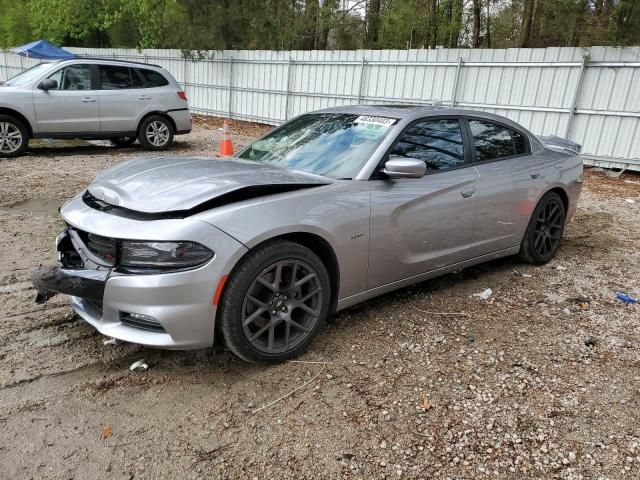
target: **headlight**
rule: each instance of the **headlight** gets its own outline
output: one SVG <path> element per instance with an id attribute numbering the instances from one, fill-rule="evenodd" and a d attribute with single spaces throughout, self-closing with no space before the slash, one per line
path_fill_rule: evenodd
<path id="1" fill-rule="evenodd" d="M 177 269 L 193 267 L 203 264 L 212 258 L 214 254 L 211 250 L 197 243 L 188 241 L 180 242 L 133 241 L 123 240 L 121 244 L 120 259 L 119 265 L 122 267 L 166 269 Z"/>

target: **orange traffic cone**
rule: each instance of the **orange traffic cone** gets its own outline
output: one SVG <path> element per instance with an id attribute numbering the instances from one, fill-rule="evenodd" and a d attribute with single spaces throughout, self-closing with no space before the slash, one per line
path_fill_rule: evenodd
<path id="1" fill-rule="evenodd" d="M 222 157 L 229 157 L 234 155 L 234 151 L 232 142 L 231 138 L 230 127 L 230 123 L 228 119 L 225 119 L 223 123 L 223 128 L 222 139 L 220 143 L 218 155 Z"/>

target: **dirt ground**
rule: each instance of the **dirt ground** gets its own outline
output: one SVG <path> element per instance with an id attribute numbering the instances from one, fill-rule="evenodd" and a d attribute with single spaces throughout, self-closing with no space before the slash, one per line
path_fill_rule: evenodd
<path id="1" fill-rule="evenodd" d="M 504 259 L 386 295 L 338 314 L 299 361 L 270 366 L 247 365 L 221 349 L 192 352 L 164 352 L 127 344 L 103 345 L 104 338 L 73 314 L 61 296 L 36 306 L 29 279 L 38 264 L 55 262 L 53 239 L 63 226 L 55 211 L 62 202 L 86 186 L 99 171 L 144 152 L 137 147 L 116 149 L 105 144 L 64 147 L 43 143 L 24 158 L 0 161 L 0 302 L 0 476 L 4 478 L 117 479 L 160 478 L 298 479 L 371 478 L 501 478 L 632 479 L 640 477 L 640 307 L 615 300 L 617 291 L 640 297 L 640 175 L 625 174 L 615 179 L 600 171 L 588 171 L 580 204 L 556 260 L 539 268 Z M 212 155 L 220 120 L 201 121 L 190 135 L 180 137 L 168 155 Z M 233 125 L 235 145 L 243 145 L 267 128 L 238 122 Z M 130 372 L 130 363 L 145 357 L 150 370 Z M 470 297 L 488 288 L 494 293 L 487 301 Z"/>

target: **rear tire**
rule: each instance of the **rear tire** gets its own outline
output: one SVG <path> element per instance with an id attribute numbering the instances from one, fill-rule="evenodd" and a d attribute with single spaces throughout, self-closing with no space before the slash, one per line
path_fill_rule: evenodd
<path id="1" fill-rule="evenodd" d="M 221 331 L 227 347 L 236 355 L 246 361 L 254 363 L 280 362 L 295 356 L 305 349 L 321 328 L 329 314 L 331 299 L 331 289 L 330 280 L 325 266 L 315 253 L 300 244 L 283 240 L 275 240 L 264 244 L 246 255 L 234 269 L 227 282 L 220 304 L 218 319 Z"/>
<path id="2" fill-rule="evenodd" d="M 119 137 L 115 138 L 111 138 L 110 141 L 117 147 L 128 147 L 132 145 L 137 139 L 136 137 Z"/>
<path id="3" fill-rule="evenodd" d="M 521 260 L 531 264 L 540 265 L 544 264 L 551 260 L 555 255 L 559 247 L 565 226 L 566 214 L 564 204 L 562 200 L 558 194 L 554 192 L 549 192 L 542 197 L 534 210 L 521 245 L 519 256 Z"/>
<path id="4" fill-rule="evenodd" d="M 159 115 L 151 115 L 142 121 L 138 134 L 138 139 L 140 143 L 145 150 L 167 150 L 172 144 L 174 136 L 174 131 L 172 123 L 166 117 Z"/>
<path id="5" fill-rule="evenodd" d="M 25 152 L 28 146 L 29 138 L 28 130 L 22 122 L 10 115 L 0 114 L 0 158 L 12 158 L 20 156 Z"/>

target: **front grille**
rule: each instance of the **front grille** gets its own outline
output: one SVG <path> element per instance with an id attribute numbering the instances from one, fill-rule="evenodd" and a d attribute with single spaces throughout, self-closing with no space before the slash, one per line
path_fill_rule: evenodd
<path id="1" fill-rule="evenodd" d="M 117 244 L 115 239 L 101 236 L 90 233 L 85 234 L 83 239 L 87 247 L 92 254 L 106 262 L 109 265 L 115 265 L 117 257 Z"/>
<path id="2" fill-rule="evenodd" d="M 162 325 L 158 322 L 152 317 L 145 315 L 126 313 L 128 312 L 120 312 L 120 319 L 123 324 L 130 327 L 142 330 L 154 332 L 159 333 L 166 333 L 166 332 Z"/>

